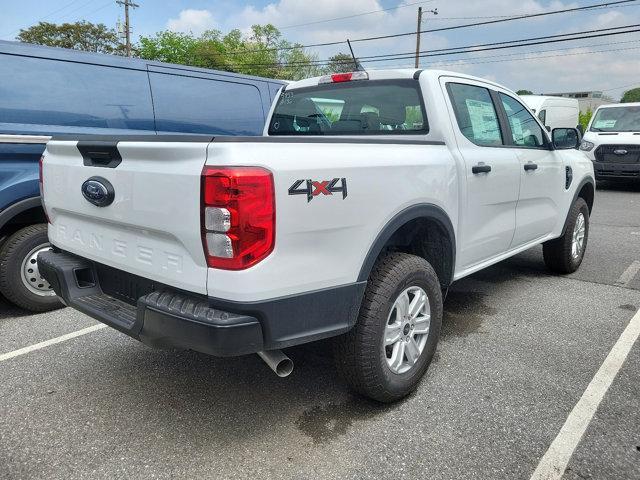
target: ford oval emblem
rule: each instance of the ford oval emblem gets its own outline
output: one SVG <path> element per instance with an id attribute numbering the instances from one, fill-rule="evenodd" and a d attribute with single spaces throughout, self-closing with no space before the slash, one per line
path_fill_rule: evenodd
<path id="1" fill-rule="evenodd" d="M 621 155 L 625 155 L 629 152 L 625 149 L 615 149 L 613 153 L 617 155 L 623 156 Z"/>
<path id="2" fill-rule="evenodd" d="M 107 180 L 101 177 L 91 177 L 82 184 L 81 191 L 85 199 L 91 203 L 99 207 L 104 207 L 109 205 L 114 201 L 115 195 L 114 189 L 111 183 Z"/>

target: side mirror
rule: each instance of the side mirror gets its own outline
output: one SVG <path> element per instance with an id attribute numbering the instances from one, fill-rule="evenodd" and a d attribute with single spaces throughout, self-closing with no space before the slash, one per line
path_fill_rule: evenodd
<path id="1" fill-rule="evenodd" d="M 580 144 L 580 135 L 577 129 L 573 128 L 556 128 L 552 130 L 552 141 L 554 148 L 558 150 L 569 149 L 577 149 Z"/>

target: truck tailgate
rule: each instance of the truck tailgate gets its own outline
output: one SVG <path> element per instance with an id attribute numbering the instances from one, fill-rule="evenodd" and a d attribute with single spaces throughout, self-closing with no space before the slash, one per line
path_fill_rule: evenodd
<path id="1" fill-rule="evenodd" d="M 200 233 L 201 228 L 200 209 L 201 172 L 206 161 L 208 138 L 195 141 L 134 141 L 102 142 L 52 141 L 48 143 L 43 164 L 45 207 L 50 221 L 49 236 L 51 243 L 57 247 L 95 261 L 168 285 L 194 292 L 206 294 L 207 270 Z M 113 186 L 113 202 L 106 206 L 96 206 L 82 192 L 83 183 L 96 176 L 97 182 Z M 118 153 L 122 160 L 118 164 Z"/>

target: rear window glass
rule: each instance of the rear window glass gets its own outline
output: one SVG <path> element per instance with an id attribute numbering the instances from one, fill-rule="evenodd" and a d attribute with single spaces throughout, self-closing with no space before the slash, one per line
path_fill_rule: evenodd
<path id="1" fill-rule="evenodd" d="M 372 81 L 366 80 L 316 86 L 286 91 L 281 94 L 269 126 L 269 135 L 377 135 L 424 134 L 428 132 L 428 126 L 418 82 L 414 79 L 388 81 Z"/>

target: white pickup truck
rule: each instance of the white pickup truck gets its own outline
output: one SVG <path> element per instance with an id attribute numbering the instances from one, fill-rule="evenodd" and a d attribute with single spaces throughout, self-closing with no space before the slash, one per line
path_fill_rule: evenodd
<path id="1" fill-rule="evenodd" d="M 447 71 L 390 70 L 339 74 L 295 82 L 284 87 L 273 107 L 263 137 L 108 137 L 56 139 L 48 143 L 42 166 L 42 185 L 52 251 L 41 253 L 35 267 L 67 304 L 151 346 L 190 349 L 221 357 L 257 353 L 280 375 L 287 375 L 294 366 L 280 349 L 333 336 L 338 369 L 355 391 L 383 402 L 398 400 L 414 389 L 430 363 L 439 338 L 445 293 L 454 281 L 543 242 L 545 264 L 553 271 L 567 273 L 578 269 L 585 251 L 594 196 L 593 164 L 578 150 L 579 136 L 575 129 L 555 129 L 550 135 L 513 92 L 493 82 Z"/>

